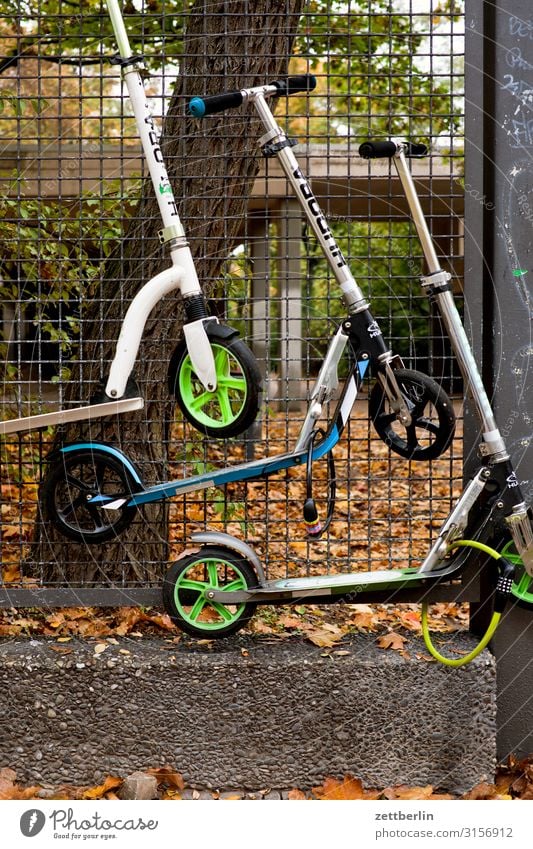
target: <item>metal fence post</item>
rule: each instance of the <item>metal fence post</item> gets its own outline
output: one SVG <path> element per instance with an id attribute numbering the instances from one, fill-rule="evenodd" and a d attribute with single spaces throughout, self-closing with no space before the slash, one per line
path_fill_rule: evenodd
<path id="1" fill-rule="evenodd" d="M 533 459 L 529 449 L 533 437 L 531 356 L 532 346 L 531 320 L 533 312 L 531 249 L 533 242 L 533 115 L 532 110 L 533 48 L 530 0 L 514 0 L 511 13 L 499 3 L 468 0 L 466 15 L 466 136 L 465 217 L 466 221 L 465 274 L 466 315 L 489 394 L 492 394 L 497 419 L 513 458 L 524 493 L 530 500 L 533 477 Z M 519 757 L 533 751 L 533 612 L 510 607 L 492 643 L 497 662 L 498 696 L 498 753 L 501 758 L 512 752 Z M 473 422 L 465 444 L 466 451 L 474 443 Z"/>

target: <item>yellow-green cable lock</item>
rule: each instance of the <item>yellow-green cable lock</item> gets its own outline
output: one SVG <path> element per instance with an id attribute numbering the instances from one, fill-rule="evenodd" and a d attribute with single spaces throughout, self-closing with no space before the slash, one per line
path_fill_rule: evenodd
<path id="1" fill-rule="evenodd" d="M 498 626 L 502 613 L 494 611 L 487 630 L 480 642 L 471 652 L 464 656 L 456 659 L 448 658 L 440 654 L 431 641 L 428 625 L 428 603 L 426 600 L 422 605 L 421 618 L 422 632 L 425 644 L 432 657 L 449 667 L 460 667 L 466 665 L 479 655 L 488 644 L 492 638 Z M 459 540 L 454 542 L 452 547 L 470 547 L 475 548 L 498 560 L 503 556 L 499 552 L 483 543 L 473 540 Z"/>

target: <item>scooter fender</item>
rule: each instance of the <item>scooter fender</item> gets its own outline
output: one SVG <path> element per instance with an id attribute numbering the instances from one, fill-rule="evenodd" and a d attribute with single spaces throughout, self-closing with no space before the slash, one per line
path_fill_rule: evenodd
<path id="1" fill-rule="evenodd" d="M 261 562 L 258 556 L 252 548 L 244 541 L 222 532 L 212 531 L 202 531 L 191 534 L 191 540 L 193 544 L 206 545 L 218 545 L 228 548 L 242 556 L 251 564 L 256 571 L 260 584 L 264 584 L 266 580 L 266 576 Z"/>
<path id="2" fill-rule="evenodd" d="M 109 455 L 121 462 L 124 467 L 143 491 L 145 487 L 138 471 L 130 459 L 124 453 L 114 446 L 106 443 L 85 442 L 81 441 L 68 444 L 52 452 L 47 458 L 47 462 L 57 461 L 62 457 L 77 451 L 90 451 L 96 453 L 101 453 Z"/>
<path id="3" fill-rule="evenodd" d="M 183 327 L 184 333 L 184 337 L 178 344 L 174 350 L 170 359 L 168 374 L 167 379 L 170 393 L 173 393 L 175 377 L 180 360 L 187 349 L 194 366 L 198 368 L 191 350 L 191 346 L 198 346 L 198 342 L 199 336 L 195 335 L 195 331 L 186 330 L 199 323 L 203 325 L 201 332 L 202 346 L 209 351 L 208 355 L 212 361 L 212 356 L 210 344 L 211 341 L 223 340 L 225 341 L 239 336 L 239 332 L 235 329 L 224 324 L 219 324 L 215 318 L 206 320 L 202 319 L 198 322 L 187 323 Z M 197 372 L 205 387 L 206 385 L 199 372 Z M 216 389 L 216 375 L 213 379 Z M 188 341 L 188 337 L 193 337 L 193 341 Z M 213 363 L 213 375 L 214 373 L 214 361 Z"/>

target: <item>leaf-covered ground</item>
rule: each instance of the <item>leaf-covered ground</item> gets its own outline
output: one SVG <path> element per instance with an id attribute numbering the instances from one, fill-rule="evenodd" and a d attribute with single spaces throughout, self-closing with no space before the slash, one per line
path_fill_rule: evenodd
<path id="1" fill-rule="evenodd" d="M 505 801 L 533 799 L 533 754 L 520 761 L 510 757 L 506 763 L 500 766 L 492 783 L 483 782 L 461 796 L 444 793 L 430 785 L 420 786 L 395 785 L 384 788 L 366 788 L 359 779 L 348 775 L 341 779 L 326 777 L 322 785 L 306 790 L 295 788 L 280 790 L 268 788 L 250 793 L 233 790 L 208 791 L 201 789 L 187 787 L 180 773 L 168 766 L 145 770 L 144 777 L 149 781 L 153 777 L 152 785 L 155 789 L 152 798 L 163 800 L 197 800 L 201 799 L 228 800 L 264 799 L 311 800 L 444 800 L 448 799 Z M 56 787 L 24 786 L 17 782 L 15 771 L 4 767 L 0 772 L 0 800 L 50 799 L 55 800 L 115 800 L 123 798 L 128 779 L 120 776 L 108 776 L 101 785 L 93 786 L 62 785 Z"/>
<path id="2" fill-rule="evenodd" d="M 388 605 L 342 604 L 333 606 L 301 605 L 289 608 L 261 607 L 242 634 L 268 635 L 280 640 L 298 636 L 325 650 L 342 652 L 342 640 L 349 635 L 359 633 L 375 633 L 377 646 L 385 650 L 400 651 L 404 656 L 408 633 L 416 635 L 421 632 L 419 604 Z M 137 638 L 158 636 L 172 642 L 190 642 L 191 638 L 183 634 L 161 609 L 125 608 L 63 608 L 51 611 L 33 608 L 22 611 L 11 609 L 0 611 L 0 638 L 29 637 L 41 636 L 55 639 L 58 646 L 64 645 L 74 638 L 94 638 L 103 646 L 119 637 L 130 636 Z M 445 632 L 468 627 L 468 609 L 466 605 L 440 603 L 432 606 L 432 632 Z M 432 662 L 429 656 L 418 657 Z M 204 640 L 204 644 L 214 641 Z"/>

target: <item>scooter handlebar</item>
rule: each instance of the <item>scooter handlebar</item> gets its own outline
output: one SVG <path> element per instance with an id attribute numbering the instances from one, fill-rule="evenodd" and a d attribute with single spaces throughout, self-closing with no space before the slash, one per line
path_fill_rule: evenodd
<path id="1" fill-rule="evenodd" d="M 301 92 L 310 91 L 314 90 L 317 84 L 317 81 L 315 76 L 311 74 L 304 74 L 289 77 L 283 80 L 276 81 L 272 85 L 276 86 L 279 95 L 285 94 L 289 95 Z"/>
<path id="2" fill-rule="evenodd" d="M 391 158 L 395 156 L 399 149 L 400 145 L 395 142 L 388 140 L 384 141 L 367 141 L 360 145 L 359 149 L 359 153 L 361 157 L 366 159 Z M 406 157 L 413 158 L 423 157 L 427 155 L 428 149 L 426 145 L 407 142 L 401 144 Z"/>
<path id="3" fill-rule="evenodd" d="M 194 118 L 200 118 L 240 106 L 247 95 L 252 95 L 256 92 L 274 96 L 288 95 L 306 91 L 312 91 L 316 86 L 316 77 L 312 75 L 297 75 L 273 82 L 267 86 L 254 89 L 235 91 L 204 97 L 193 97 L 188 104 L 188 111 Z"/>
<path id="4" fill-rule="evenodd" d="M 200 118 L 223 111 L 227 109 L 239 107 L 243 101 L 243 95 L 241 91 L 230 92 L 206 97 L 194 97 L 189 101 L 188 106 L 189 113 L 196 118 Z"/>

